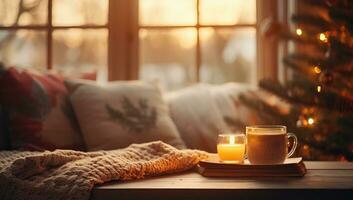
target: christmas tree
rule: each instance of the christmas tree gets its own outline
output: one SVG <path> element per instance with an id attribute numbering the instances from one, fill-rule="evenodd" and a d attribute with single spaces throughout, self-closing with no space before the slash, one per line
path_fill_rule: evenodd
<path id="1" fill-rule="evenodd" d="M 291 18 L 295 27 L 289 31 L 282 27 L 279 32 L 282 39 L 294 43 L 295 50 L 283 58 L 283 63 L 290 73 L 288 80 L 281 82 L 271 79 L 261 80 L 259 86 L 263 89 L 272 93 L 291 105 L 289 111 L 284 111 L 277 105 L 271 105 L 265 99 L 249 97 L 249 95 L 243 95 L 241 99 L 248 107 L 257 111 L 263 123 L 268 124 L 282 124 L 287 125 L 289 131 L 293 132 L 298 136 L 300 146 L 296 153 L 308 160 L 353 160 L 353 1 L 345 0 L 318 1 L 314 0 L 302 0 L 298 2 L 308 11 L 295 13 Z"/>

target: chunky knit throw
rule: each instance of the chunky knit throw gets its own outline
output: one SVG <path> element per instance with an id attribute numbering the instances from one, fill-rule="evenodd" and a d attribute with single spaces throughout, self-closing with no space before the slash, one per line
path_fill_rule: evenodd
<path id="1" fill-rule="evenodd" d="M 123 180 L 140 179 L 148 176 L 152 176 L 181 171 L 189 169 L 199 162 L 199 160 L 208 156 L 205 152 L 194 150 L 179 150 L 162 142 L 158 141 L 144 144 L 134 144 L 124 149 L 108 151 L 90 152 L 89 153 L 69 150 L 58 150 L 51 152 L 32 152 L 4 151 L 0 152 L 0 199 L 14 199 L 18 200 L 25 199 L 89 199 L 91 191 L 95 184 L 99 184 L 113 180 Z"/>

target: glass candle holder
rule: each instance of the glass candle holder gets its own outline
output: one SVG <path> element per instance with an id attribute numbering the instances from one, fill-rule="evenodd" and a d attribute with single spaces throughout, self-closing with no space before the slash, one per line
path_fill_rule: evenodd
<path id="1" fill-rule="evenodd" d="M 217 149 L 218 155 L 220 159 L 222 162 L 243 163 L 245 155 L 246 137 L 244 134 L 219 134 L 218 137 Z"/>

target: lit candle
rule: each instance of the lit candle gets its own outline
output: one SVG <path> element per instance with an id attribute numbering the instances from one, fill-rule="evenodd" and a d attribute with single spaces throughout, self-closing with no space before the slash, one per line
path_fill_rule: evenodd
<path id="1" fill-rule="evenodd" d="M 219 157 L 222 161 L 227 161 L 238 162 L 240 163 L 244 161 L 245 147 L 245 136 L 243 135 L 219 135 L 219 141 L 217 145 L 217 150 Z"/>

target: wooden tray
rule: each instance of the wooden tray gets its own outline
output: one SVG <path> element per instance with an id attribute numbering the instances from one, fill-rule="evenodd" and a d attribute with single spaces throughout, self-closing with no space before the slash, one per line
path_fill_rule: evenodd
<path id="1" fill-rule="evenodd" d="M 272 177 L 274 176 L 279 177 L 283 176 L 287 177 L 290 176 L 299 177 L 304 176 L 307 170 L 303 162 L 301 157 L 293 158 L 288 158 L 283 164 L 267 165 L 255 165 L 251 164 L 246 160 L 241 164 L 225 163 L 220 161 L 217 154 L 213 154 L 206 160 L 201 160 L 197 166 L 197 169 L 200 174 L 204 176 L 215 177 Z"/>

